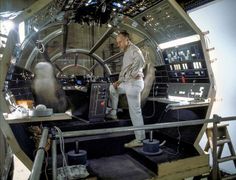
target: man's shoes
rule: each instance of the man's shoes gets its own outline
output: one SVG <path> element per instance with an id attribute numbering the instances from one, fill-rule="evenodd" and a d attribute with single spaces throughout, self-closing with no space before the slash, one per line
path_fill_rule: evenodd
<path id="1" fill-rule="evenodd" d="M 131 148 L 143 146 L 143 143 L 139 140 L 135 139 L 130 142 L 123 145 L 125 146 L 123 147 L 127 148 Z"/>
<path id="2" fill-rule="evenodd" d="M 107 119 L 113 120 L 117 120 L 117 115 L 114 115 L 110 113 L 105 116 Z"/>

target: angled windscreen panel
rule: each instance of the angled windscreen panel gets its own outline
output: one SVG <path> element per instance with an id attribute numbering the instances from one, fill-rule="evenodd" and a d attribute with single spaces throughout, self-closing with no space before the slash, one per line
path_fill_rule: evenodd
<path id="1" fill-rule="evenodd" d="M 134 18 L 139 24 L 143 25 L 150 34 L 156 41 L 159 44 L 167 42 L 181 38 L 189 36 L 196 34 L 196 32 L 186 21 L 179 13 L 169 2 L 165 0 L 157 4 L 151 8 L 138 15 Z"/>

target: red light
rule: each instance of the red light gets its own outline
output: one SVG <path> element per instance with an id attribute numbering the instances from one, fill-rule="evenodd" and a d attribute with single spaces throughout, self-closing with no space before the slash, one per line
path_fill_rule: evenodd
<path id="1" fill-rule="evenodd" d="M 105 101 L 103 101 L 99 104 L 102 106 L 105 106 Z"/>

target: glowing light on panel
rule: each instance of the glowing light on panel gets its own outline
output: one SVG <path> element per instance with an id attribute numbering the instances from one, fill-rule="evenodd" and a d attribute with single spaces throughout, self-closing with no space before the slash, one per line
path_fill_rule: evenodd
<path id="1" fill-rule="evenodd" d="M 200 36 L 198 35 L 194 35 L 186 37 L 171 41 L 159 44 L 159 47 L 162 49 L 166 49 L 172 47 L 178 46 L 186 44 L 193 42 L 199 41 L 200 40 Z"/>

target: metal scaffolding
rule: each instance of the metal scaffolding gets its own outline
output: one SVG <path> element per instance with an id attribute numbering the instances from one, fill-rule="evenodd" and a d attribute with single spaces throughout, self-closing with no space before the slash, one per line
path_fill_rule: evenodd
<path id="1" fill-rule="evenodd" d="M 102 129 L 88 130 L 76 131 L 64 132 L 63 131 L 62 136 L 67 138 L 71 137 L 86 136 L 103 134 L 116 133 L 117 133 L 140 130 L 152 130 L 168 128 L 177 127 L 187 126 L 192 125 L 196 125 L 208 123 L 213 123 L 213 155 L 212 153 L 213 159 L 212 178 L 213 180 L 217 180 L 218 176 L 218 171 L 219 169 L 217 161 L 217 124 L 221 122 L 228 121 L 236 120 L 236 116 L 222 118 L 217 115 L 214 115 L 212 119 L 206 119 L 192 120 L 181 122 L 162 123 L 156 124 L 147 125 L 135 127 L 126 127 L 112 128 Z M 46 127 L 43 131 L 43 132 L 37 154 L 34 162 L 30 179 L 34 179 L 35 180 L 39 179 L 43 161 L 44 155 L 44 150 L 46 143 L 48 135 L 48 130 Z M 57 133 L 54 137 L 52 145 L 52 159 L 53 179 L 56 179 L 57 173 L 57 168 L 56 153 L 57 155 L 56 146 L 56 139 L 60 137 Z"/>

